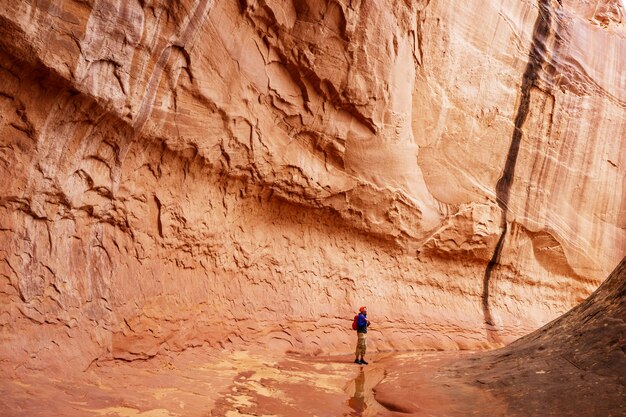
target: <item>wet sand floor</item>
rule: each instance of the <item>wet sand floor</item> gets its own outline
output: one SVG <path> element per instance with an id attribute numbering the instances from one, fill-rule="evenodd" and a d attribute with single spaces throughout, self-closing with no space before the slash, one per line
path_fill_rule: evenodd
<path id="1" fill-rule="evenodd" d="M 397 415 L 399 411 L 416 415 L 456 415 L 457 410 L 450 406 L 450 397 L 477 396 L 475 391 L 453 386 L 435 389 L 429 386 L 433 378 L 441 378 L 436 371 L 449 358 L 458 358 L 460 353 L 369 354 L 370 366 L 354 365 L 352 356 L 330 357 L 279 356 L 271 353 L 236 352 L 222 353 L 194 349 L 166 357 L 159 357 L 146 361 L 100 363 L 81 373 L 50 376 L 42 372 L 23 372 L 17 378 L 0 378 L 0 415 L 5 417 L 74 416 L 172 417 L 206 416 L 360 416 Z"/>

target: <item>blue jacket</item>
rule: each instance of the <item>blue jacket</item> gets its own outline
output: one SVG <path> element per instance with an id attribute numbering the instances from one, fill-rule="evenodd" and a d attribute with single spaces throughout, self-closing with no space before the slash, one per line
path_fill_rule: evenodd
<path id="1" fill-rule="evenodd" d="M 367 333 L 368 322 L 365 314 L 361 313 L 358 314 L 357 325 L 357 332 L 362 333 Z"/>

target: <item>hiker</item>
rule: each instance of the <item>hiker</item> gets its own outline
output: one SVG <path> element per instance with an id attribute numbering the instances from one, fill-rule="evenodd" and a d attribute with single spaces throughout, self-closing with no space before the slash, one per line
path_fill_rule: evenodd
<path id="1" fill-rule="evenodd" d="M 366 337 L 367 329 L 370 323 L 367 319 L 367 308 L 364 306 L 360 307 L 356 325 L 357 329 L 357 336 L 356 357 L 354 362 L 357 364 L 367 365 L 369 363 L 364 360 L 364 356 L 366 352 Z"/>

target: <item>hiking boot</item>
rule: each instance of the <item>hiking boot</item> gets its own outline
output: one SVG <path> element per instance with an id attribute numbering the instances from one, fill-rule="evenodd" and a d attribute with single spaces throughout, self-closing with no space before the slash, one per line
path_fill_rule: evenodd
<path id="1" fill-rule="evenodd" d="M 368 361 L 367 363 L 364 359 L 361 359 L 359 362 L 359 363 L 364 365 L 368 365 Z"/>
<path id="2" fill-rule="evenodd" d="M 356 364 L 361 364 L 361 361 L 357 359 L 355 359 L 354 362 Z"/>

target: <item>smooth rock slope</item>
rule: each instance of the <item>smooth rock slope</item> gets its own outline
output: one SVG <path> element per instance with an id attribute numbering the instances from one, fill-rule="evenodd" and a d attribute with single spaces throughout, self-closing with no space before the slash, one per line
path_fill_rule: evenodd
<path id="1" fill-rule="evenodd" d="M 417 358 L 411 360 L 393 359 L 387 372 L 387 380 L 376 387 L 376 398 L 388 407 L 388 411 L 402 411 L 409 415 L 440 415 L 455 416 L 478 415 L 507 416 L 623 416 L 626 412 L 626 256 L 598 290 L 583 303 L 547 325 L 502 349 L 444 362 L 438 362 L 434 368 L 432 360 Z"/>

